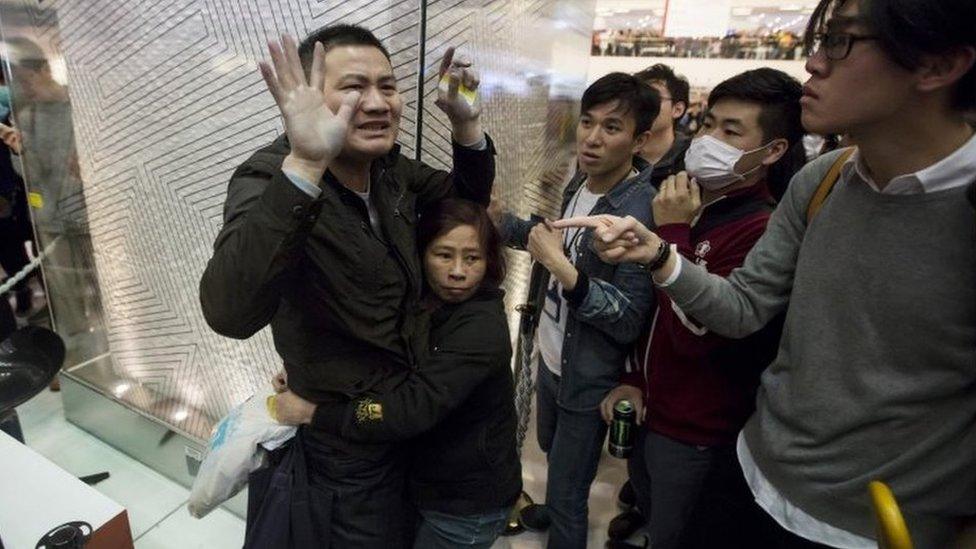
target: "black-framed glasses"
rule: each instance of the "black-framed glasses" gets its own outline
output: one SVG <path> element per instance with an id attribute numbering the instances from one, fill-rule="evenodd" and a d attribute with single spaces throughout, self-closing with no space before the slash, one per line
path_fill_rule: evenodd
<path id="1" fill-rule="evenodd" d="M 854 44 L 859 41 L 870 40 L 874 40 L 879 37 L 871 35 L 856 35 L 848 33 L 829 33 L 815 33 L 811 52 L 815 53 L 822 50 L 828 59 L 834 61 L 842 60 L 848 57 Z"/>

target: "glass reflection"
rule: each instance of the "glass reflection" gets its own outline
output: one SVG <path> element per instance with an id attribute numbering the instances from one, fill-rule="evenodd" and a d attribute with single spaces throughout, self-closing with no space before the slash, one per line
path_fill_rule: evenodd
<path id="1" fill-rule="evenodd" d="M 39 251 L 45 254 L 41 267 L 54 328 L 65 341 L 67 349 L 66 368 L 105 354 L 108 348 L 101 308 L 83 184 L 74 134 L 71 105 L 62 58 L 54 44 L 56 35 L 41 28 L 22 26 L 16 23 L 29 20 L 14 6 L 4 4 L 2 8 L 4 57 L 10 80 L 12 112 L 11 125 L 16 137 L 10 141 L 14 169 L 19 171 L 26 184 L 27 198 Z"/>

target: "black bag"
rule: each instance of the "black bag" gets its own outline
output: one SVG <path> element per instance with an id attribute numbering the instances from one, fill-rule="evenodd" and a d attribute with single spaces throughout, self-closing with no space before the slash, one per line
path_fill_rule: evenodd
<path id="1" fill-rule="evenodd" d="M 301 429 L 294 439 L 285 447 L 271 453 L 268 466 L 251 473 L 249 477 L 247 519 L 244 549 L 292 548 L 296 549 L 313 548 L 328 549 L 333 499 L 333 493 L 320 487 L 313 487 L 309 484 Z"/>

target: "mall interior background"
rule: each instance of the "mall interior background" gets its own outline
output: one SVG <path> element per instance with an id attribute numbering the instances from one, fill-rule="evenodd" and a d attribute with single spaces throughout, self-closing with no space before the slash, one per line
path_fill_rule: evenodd
<path id="1" fill-rule="evenodd" d="M 192 465 L 178 452 L 197 458 L 214 422 L 253 392 L 269 390 L 268 379 L 281 367 L 267 329 L 245 342 L 223 338 L 206 327 L 198 302 L 198 283 L 222 220 L 222 206 L 230 174 L 249 154 L 282 133 L 278 112 L 254 64 L 265 56 L 266 42 L 285 31 L 297 36 L 335 21 L 370 27 L 389 48 L 405 105 L 399 141 L 406 155 L 449 169 L 449 124 L 433 103 L 436 69 L 447 45 L 456 45 L 473 58 L 481 73 L 485 124 L 498 149 L 497 193 L 502 202 L 520 214 L 556 215 L 561 190 L 542 177 L 571 165 L 578 100 L 586 84 L 613 70 L 633 72 L 663 61 L 691 80 L 693 103 L 724 78 L 758 66 L 773 66 L 805 79 L 796 40 L 816 2 L 759 0 L 190 0 L 121 2 L 106 0 L 0 0 L 0 28 L 7 61 L 45 60 L 69 96 L 38 125 L 38 95 L 5 60 L 4 68 L 12 82 L 14 116 L 29 142 L 48 144 L 24 151 L 23 164 L 39 246 L 51 252 L 42 265 L 52 323 L 68 344 L 64 398 L 68 419 L 183 484 L 192 478 Z M 524 253 L 509 252 L 511 272 L 506 289 L 513 330 L 518 320 L 513 308 L 524 299 L 529 260 Z M 150 457 L 174 433 L 181 441 L 168 466 Z M 120 412 L 139 419 L 122 421 Z"/>

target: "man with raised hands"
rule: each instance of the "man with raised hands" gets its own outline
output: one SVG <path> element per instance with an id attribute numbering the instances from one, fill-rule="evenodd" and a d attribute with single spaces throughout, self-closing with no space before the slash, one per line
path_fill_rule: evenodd
<path id="1" fill-rule="evenodd" d="M 426 204 L 454 195 L 488 204 L 495 171 L 492 144 L 481 129 L 477 73 L 448 48 L 441 66 L 437 104 L 452 122 L 454 171 L 448 174 L 402 155 L 396 142 L 403 103 L 387 50 L 372 33 L 359 27 L 335 24 L 313 32 L 298 46 L 290 36 L 269 45 L 271 63 L 261 62 L 260 71 L 283 116 L 286 134 L 258 151 L 232 174 L 225 205 L 225 221 L 201 282 L 200 297 L 206 322 L 221 335 L 245 340 L 270 323 L 276 348 L 284 361 L 289 390 L 276 397 L 278 420 L 302 425 L 297 441 L 304 446 L 310 484 L 326 496 L 332 509 L 313 516 L 335 547 L 402 547 L 408 538 L 404 533 L 402 456 L 394 445 L 353 443 L 316 429 L 316 403 L 363 394 L 392 372 L 413 366 L 426 344 L 416 315 L 422 282 L 414 231 L 418 213 Z"/>
<path id="2" fill-rule="evenodd" d="M 671 246 L 636 220 L 606 216 L 558 222 L 559 227 L 593 227 L 600 256 L 608 261 L 646 264 L 655 281 L 687 316 L 725 337 L 746 337 L 786 310 L 786 321 L 777 357 L 762 376 L 755 410 L 737 440 L 739 496 L 711 515 L 712 526 L 698 528 L 699 533 L 717 532 L 724 537 L 708 547 L 877 547 L 867 487 L 872 480 L 885 481 L 897 498 L 916 547 L 947 547 L 961 524 L 976 522 L 976 213 L 966 194 L 976 182 L 976 136 L 966 117 L 976 106 L 976 5 L 970 0 L 822 0 L 811 18 L 807 34 L 809 78 L 801 100 L 803 125 L 812 133 L 849 135 L 857 147 L 824 155 L 802 169 L 793 179 L 758 243 L 729 278 L 717 276 L 671 251 Z"/>

